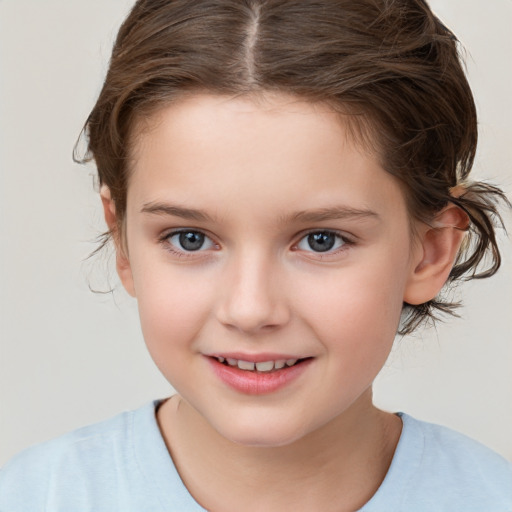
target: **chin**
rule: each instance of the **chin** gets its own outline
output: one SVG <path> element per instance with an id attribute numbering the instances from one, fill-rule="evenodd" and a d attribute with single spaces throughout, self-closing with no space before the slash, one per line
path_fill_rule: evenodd
<path id="1" fill-rule="evenodd" d="M 302 438 L 307 434 L 302 425 L 301 428 L 293 428 L 293 426 L 280 423 L 274 421 L 273 423 L 263 422 L 258 424 L 254 421 L 249 424 L 242 424 L 232 423 L 228 426 L 217 428 L 217 432 L 226 439 L 231 442 L 242 446 L 249 447 L 270 448 L 286 446 L 292 444 Z"/>

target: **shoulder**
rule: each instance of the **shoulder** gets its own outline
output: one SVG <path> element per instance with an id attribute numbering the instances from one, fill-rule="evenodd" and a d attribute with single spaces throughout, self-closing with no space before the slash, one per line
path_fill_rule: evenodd
<path id="1" fill-rule="evenodd" d="M 403 434 L 397 450 L 402 467 L 407 469 L 407 474 L 401 476 L 409 482 L 404 492 L 403 504 L 407 504 L 404 509 L 445 511 L 462 510 L 466 512 L 495 511 L 512 511 L 512 464 L 505 459 L 482 444 L 460 433 L 446 427 L 417 420 L 403 413 Z M 420 503 L 425 508 L 418 508 Z"/>
<path id="2" fill-rule="evenodd" d="M 403 423 L 403 430 L 388 472 L 376 494 L 360 511 L 365 512 L 381 512 L 391 510 L 395 512 L 459 512 L 512 512 L 512 464 L 502 457 L 480 443 L 460 433 L 445 427 L 417 420 L 405 414 L 399 414 Z"/>
<path id="3" fill-rule="evenodd" d="M 190 495 L 180 478 L 160 432 L 155 412 L 162 400 L 156 400 L 137 410 L 123 413 L 109 420 L 79 429 L 53 440 L 28 449 L 12 459 L 0 472 L 0 512 L 111 512 L 115 510 L 126 512 L 138 512 L 142 510 L 154 510 L 204 512 L 203 508 Z"/>
<path id="4" fill-rule="evenodd" d="M 58 508 L 52 506 L 57 494 L 61 503 L 84 503 L 91 500 L 91 491 L 102 494 L 111 484 L 117 473 L 111 469 L 131 464 L 132 453 L 130 449 L 132 424 L 137 414 L 141 415 L 148 406 L 136 411 L 126 412 L 108 420 L 79 429 L 52 440 L 27 449 L 10 460 L 0 471 L 0 510 L 26 511 L 53 510 Z"/>
<path id="5" fill-rule="evenodd" d="M 423 442 L 422 467 L 425 472 L 434 468 L 438 471 L 449 470 L 449 474 L 444 474 L 443 478 L 450 478 L 454 481 L 463 477 L 475 479 L 492 492 L 499 494 L 505 491 L 508 498 L 512 500 L 512 464 L 504 458 L 484 445 L 469 437 L 446 427 L 418 420 L 403 414 L 403 423 L 417 438 Z"/>

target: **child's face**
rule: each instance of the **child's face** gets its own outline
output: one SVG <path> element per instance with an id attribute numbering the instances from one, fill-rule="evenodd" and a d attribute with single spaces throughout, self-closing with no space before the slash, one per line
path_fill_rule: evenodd
<path id="1" fill-rule="evenodd" d="M 158 367 L 183 398 L 226 438 L 243 444 L 272 446 L 290 443 L 334 420 L 341 422 L 349 410 L 365 411 L 371 403 L 370 385 L 385 362 L 393 342 L 410 277 L 418 260 L 403 196 L 395 180 L 380 168 L 375 158 L 359 149 L 349 138 L 338 116 L 324 108 L 280 95 L 262 104 L 247 100 L 204 95 L 186 99 L 159 112 L 139 134 L 127 199 L 126 236 L 128 260 L 119 262 L 120 275 L 127 290 L 137 297 L 145 341 Z M 216 356 L 256 362 L 307 359 L 290 369 L 258 373 L 226 367 Z"/>

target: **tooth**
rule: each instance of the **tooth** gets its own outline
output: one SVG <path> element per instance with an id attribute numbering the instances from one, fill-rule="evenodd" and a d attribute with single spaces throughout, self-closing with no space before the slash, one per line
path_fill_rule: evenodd
<path id="1" fill-rule="evenodd" d="M 232 358 L 227 358 L 227 361 L 230 366 L 237 366 L 237 360 Z"/>
<path id="2" fill-rule="evenodd" d="M 224 363 L 225 359 L 226 358 L 221 357 L 217 357 L 217 359 L 220 363 Z"/>
<path id="3" fill-rule="evenodd" d="M 281 369 L 285 367 L 286 363 L 286 361 L 284 360 L 276 360 L 275 363 L 275 369 Z"/>
<path id="4" fill-rule="evenodd" d="M 298 359 L 288 359 L 290 360 L 286 360 L 286 365 L 288 366 L 292 366 L 296 363 Z"/>
<path id="5" fill-rule="evenodd" d="M 274 362 L 272 361 L 268 361 L 266 362 L 257 362 L 256 365 L 256 369 L 259 371 L 263 372 L 267 372 L 271 371 L 274 367 Z"/>
<path id="6" fill-rule="evenodd" d="M 244 370 L 251 370 L 251 371 L 255 369 L 255 363 L 241 360 L 239 360 L 238 363 L 238 368 Z"/>

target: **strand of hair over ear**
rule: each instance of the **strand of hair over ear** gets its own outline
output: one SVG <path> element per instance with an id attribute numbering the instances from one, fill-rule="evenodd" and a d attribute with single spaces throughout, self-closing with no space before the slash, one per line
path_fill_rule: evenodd
<path id="1" fill-rule="evenodd" d="M 398 334 L 403 335 L 410 334 L 420 326 L 426 324 L 434 325 L 436 321 L 442 321 L 448 316 L 460 317 L 457 311 L 461 306 L 460 301 L 447 301 L 442 297 L 461 280 L 482 279 L 492 276 L 499 270 L 502 261 L 496 235 L 496 229 L 501 229 L 507 235 L 506 225 L 500 212 L 501 206 L 512 211 L 512 203 L 500 188 L 485 182 L 474 182 L 465 185 L 465 191 L 460 197 L 451 197 L 450 202 L 462 209 L 469 216 L 470 222 L 467 234 L 446 284 L 439 296 L 423 304 L 415 305 L 404 304 L 404 312 Z"/>

